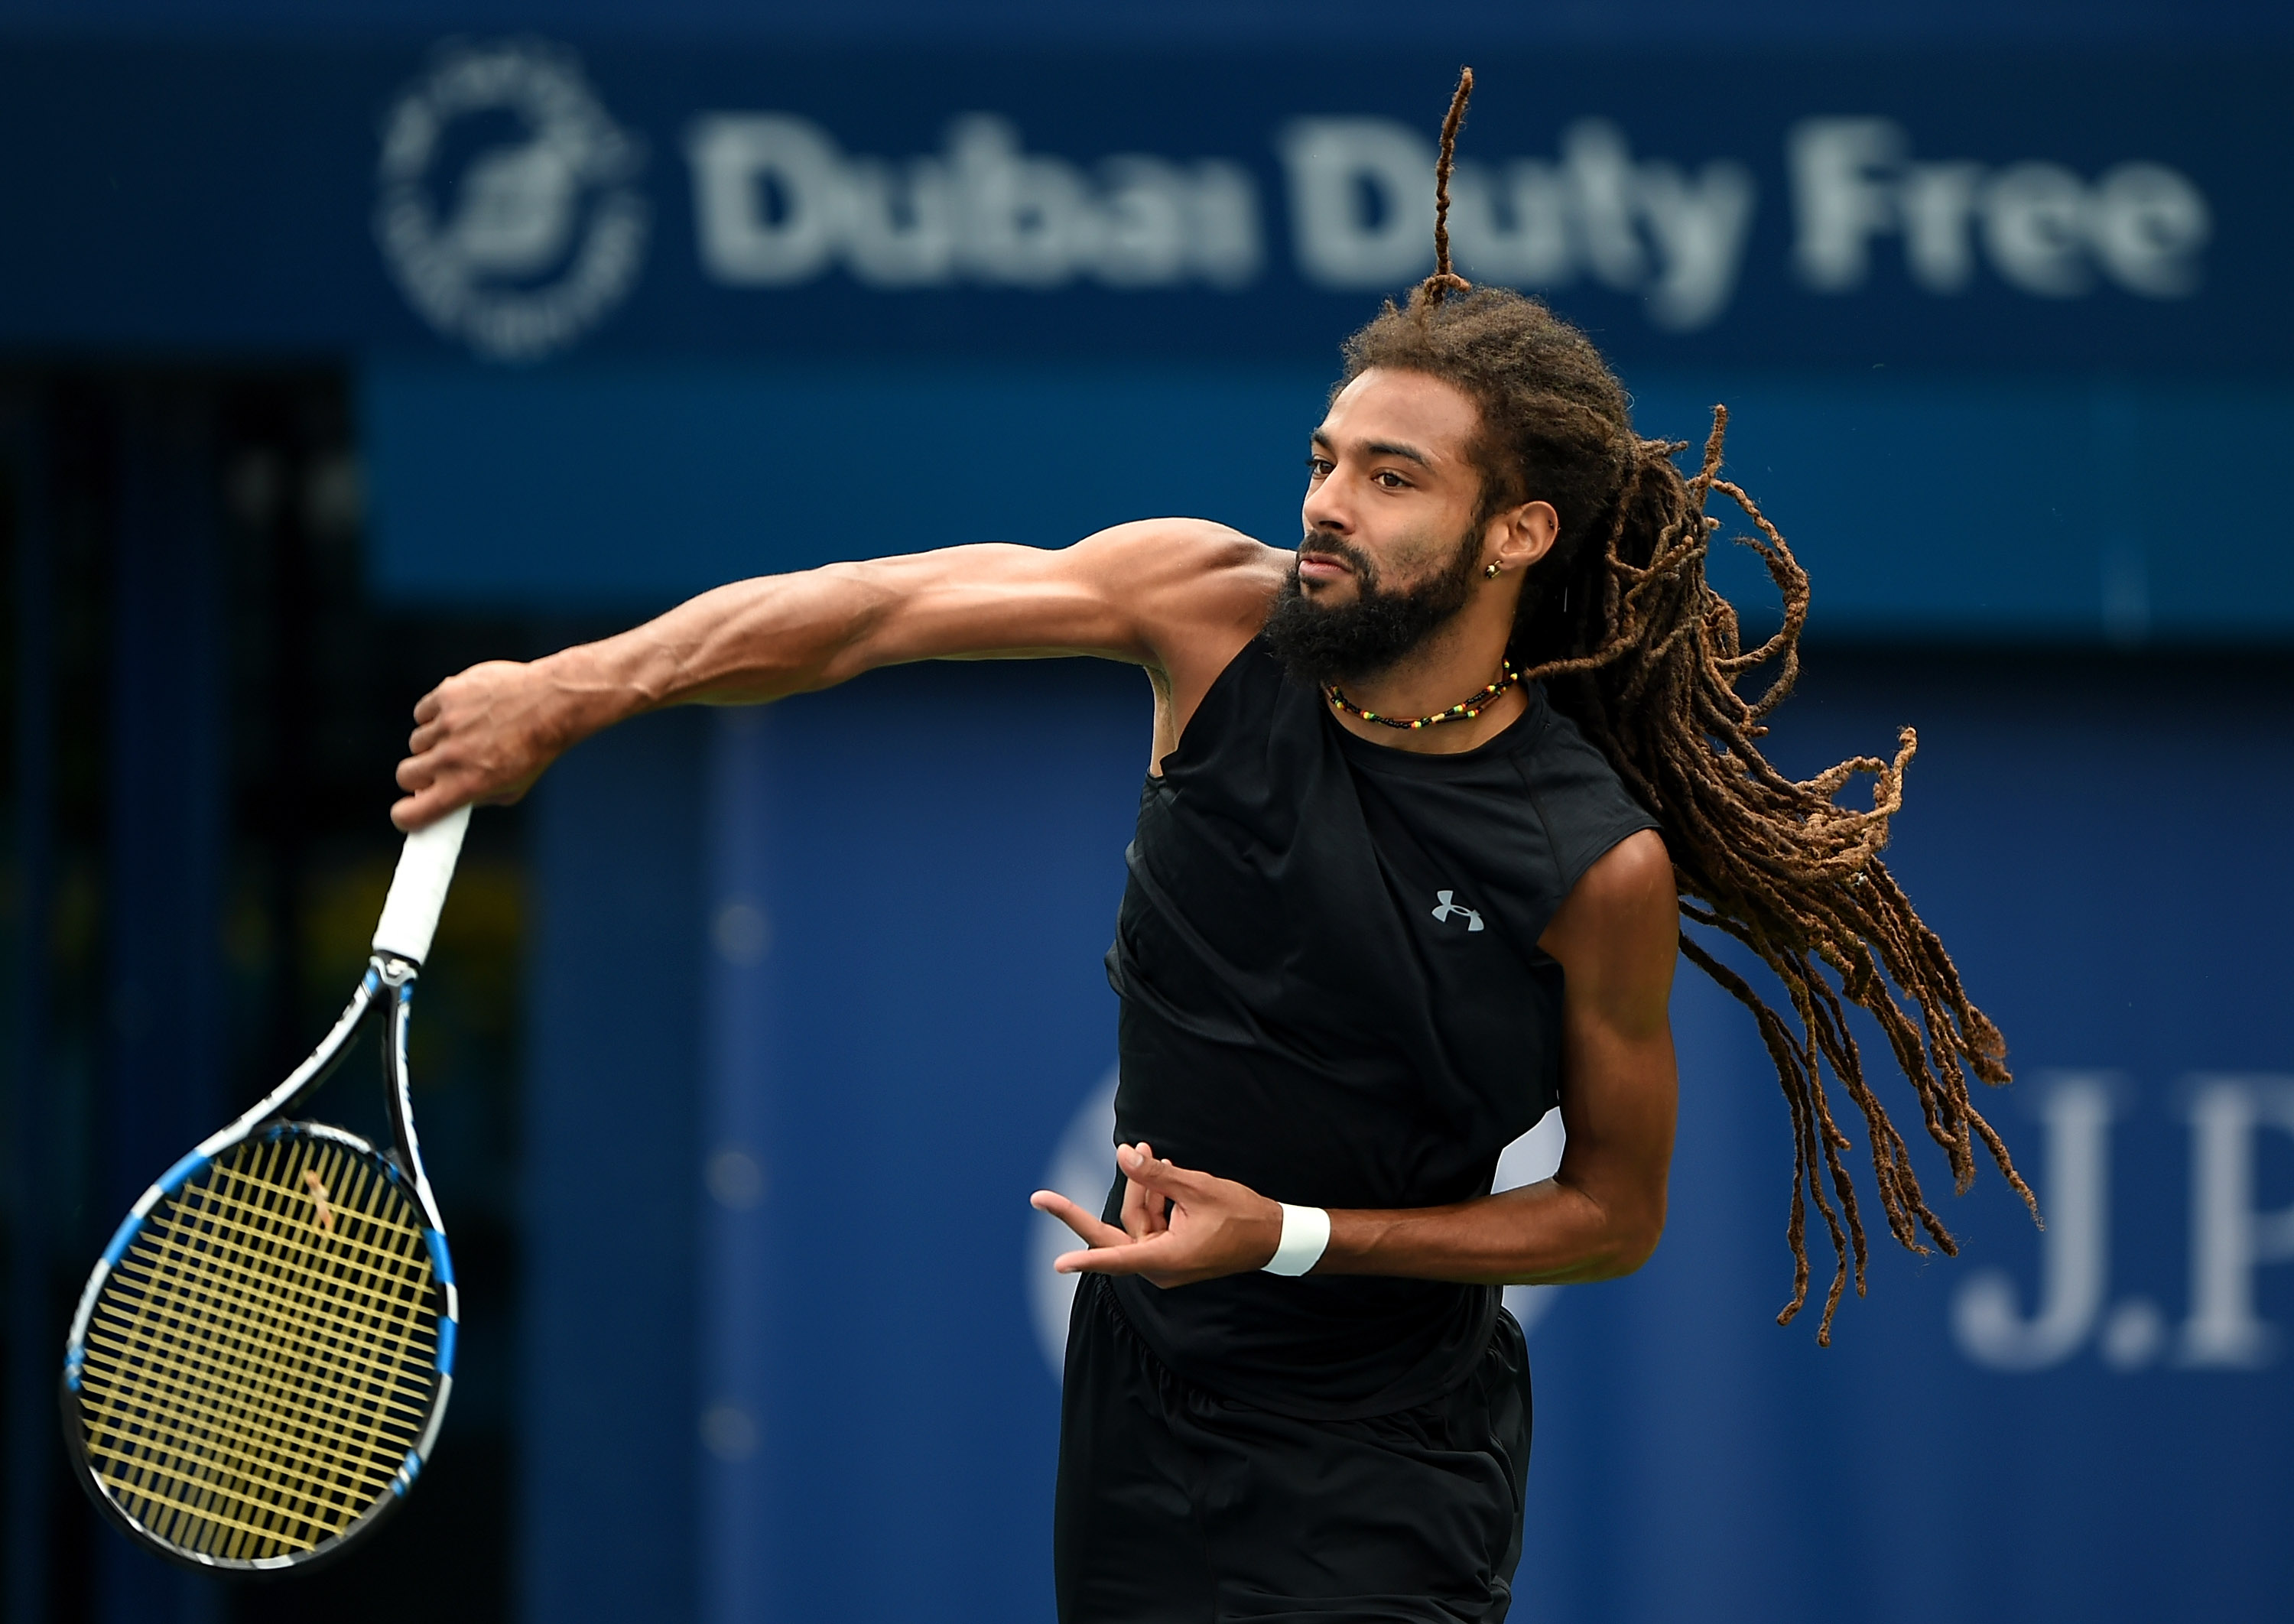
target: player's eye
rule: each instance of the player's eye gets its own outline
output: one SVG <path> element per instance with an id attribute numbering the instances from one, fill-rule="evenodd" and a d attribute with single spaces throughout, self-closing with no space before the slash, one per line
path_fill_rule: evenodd
<path id="1" fill-rule="evenodd" d="M 1306 460 L 1311 479 L 1319 479 L 1326 476 L 1335 466 L 1328 459 L 1319 455 L 1310 454 Z"/>
<path id="2" fill-rule="evenodd" d="M 1381 470 L 1372 476 L 1384 489 L 1397 490 L 1408 488 L 1408 481 L 1394 470 Z"/>

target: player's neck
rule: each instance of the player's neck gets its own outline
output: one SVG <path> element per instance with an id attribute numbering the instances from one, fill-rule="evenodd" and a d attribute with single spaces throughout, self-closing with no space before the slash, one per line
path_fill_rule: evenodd
<path id="1" fill-rule="evenodd" d="M 1392 666 L 1338 684 L 1347 702 L 1382 717 L 1406 719 L 1434 716 L 1473 697 L 1501 674 L 1504 648 L 1502 634 L 1437 636 Z M 1475 749 L 1518 719 L 1528 702 L 1518 683 L 1478 709 L 1479 714 L 1411 730 L 1363 719 L 1332 707 L 1332 713 L 1342 727 L 1373 743 L 1417 753 L 1459 753 Z"/>

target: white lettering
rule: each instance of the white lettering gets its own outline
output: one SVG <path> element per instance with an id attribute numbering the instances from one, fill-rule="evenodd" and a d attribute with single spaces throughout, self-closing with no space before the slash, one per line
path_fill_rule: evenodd
<path id="1" fill-rule="evenodd" d="M 2206 199 L 2190 182 L 2172 169 L 2151 163 L 2129 163 L 2104 174 L 2095 188 L 2087 223 L 2090 237 L 2106 271 L 2123 287 L 2140 295 L 2162 298 L 2187 296 L 2197 289 L 2200 273 L 2194 257 L 2211 235 L 2211 214 Z"/>
<path id="2" fill-rule="evenodd" d="M 2112 1108 L 2111 1078 L 2105 1074 L 2060 1074 L 2042 1097 L 2040 1110 L 2046 1127 L 2046 1177 L 2041 1190 L 2047 1223 L 2041 1243 L 2041 1289 L 2035 1314 L 2026 1320 L 2017 1311 L 2015 1286 L 2004 1272 L 1988 1270 L 1967 1279 L 1952 1302 L 1952 1329 L 1962 1352 L 1977 1363 L 2003 1370 L 2030 1371 L 2046 1368 L 2070 1356 L 2094 1329 L 2107 1283 L 2109 1239 L 2109 1140 Z"/>
<path id="3" fill-rule="evenodd" d="M 1740 166 L 1724 160 L 1708 163 L 1693 181 L 1670 163 L 1648 162 L 1639 166 L 1636 191 L 1639 211 L 1655 242 L 1659 270 L 1649 293 L 1649 313 L 1656 326 L 1673 330 L 1693 330 L 1717 318 L 1732 295 L 1753 212 L 1755 191 L 1751 175 Z"/>
<path id="4" fill-rule="evenodd" d="M 1523 286 L 1559 286 L 1585 271 L 1611 288 L 1646 294 L 1652 323 L 1674 331 L 1698 329 L 1718 318 L 1733 296 L 1746 245 L 1755 196 L 1752 175 L 1741 166 L 1723 159 L 1708 164 L 1692 178 L 1669 161 L 1634 161 L 1623 133 L 1605 120 L 1582 120 L 1564 133 L 1560 165 L 1517 158 L 1498 174 L 1473 164 L 1460 164 L 1452 180 L 1452 231 L 1458 266 L 1469 278 Z"/>
<path id="5" fill-rule="evenodd" d="M 2192 1131 L 2190 1246 L 2192 1289 L 2191 1313 L 2181 1330 L 2178 1363 L 2199 1368 L 2253 1368 L 2271 1363 L 2276 1350 L 2276 1328 L 2258 1318 L 2254 1301 L 2254 1271 L 2262 1265 L 2294 1260 L 2294 1204 L 2266 1214 L 2255 1209 L 2254 1173 L 2257 1133 L 2265 1125 L 2294 1134 L 2294 1078 L 2274 1076 L 2203 1076 L 2196 1079 L 2188 1110 Z"/>
<path id="6" fill-rule="evenodd" d="M 1110 158 L 1094 175 L 1064 158 L 1026 152 L 1012 123 L 991 114 L 965 115 L 950 126 L 946 153 L 896 161 L 844 154 L 824 129 L 786 114 L 711 114 L 696 120 L 689 136 L 701 264 L 712 278 L 738 286 L 784 286 L 808 280 L 841 262 L 858 282 L 881 289 L 946 286 L 962 278 L 995 285 L 1052 289 L 1086 276 L 1122 288 L 1173 285 L 1193 278 L 1226 289 L 1249 283 L 1262 266 L 1257 199 L 1249 177 L 1240 166 L 1216 159 L 1188 166 L 1143 154 Z"/>
<path id="7" fill-rule="evenodd" d="M 1808 120 L 1795 126 L 1787 136 L 1787 160 L 1792 178 L 1796 223 L 1794 258 L 1802 280 L 1822 292 L 1841 292 L 1860 286 L 1868 275 L 1868 239 L 1896 224 L 1893 192 L 1882 177 L 1901 155 L 1904 133 L 1891 121 L 1874 118 Z"/>
<path id="8" fill-rule="evenodd" d="M 1038 288 L 1057 287 L 1095 261 L 1101 233 L 1079 171 L 1060 159 L 1023 155 L 1014 129 L 1004 119 L 982 113 L 959 119 L 950 133 L 949 147 L 966 229 L 959 241 L 968 267 L 984 281 Z"/>
<path id="9" fill-rule="evenodd" d="M 1422 135 L 1395 121 L 1372 118 L 1321 118 L 1295 121 L 1282 131 L 1279 147 L 1289 175 L 1293 236 L 1300 271 L 1308 281 L 1328 288 L 1387 289 L 1424 272 L 1432 264 L 1434 148 Z"/>
<path id="10" fill-rule="evenodd" d="M 1990 260 L 2003 279 L 2025 291 L 2048 297 L 2071 297 L 2087 291 L 2090 275 L 2085 251 L 2086 186 L 2079 176 L 2059 165 L 2034 161 L 2016 164 L 1995 177 L 1985 189 L 1981 203 L 1984 241 Z"/>
<path id="11" fill-rule="evenodd" d="M 1637 289 L 1648 273 L 1641 241 L 1634 227 L 1634 177 L 1630 151 L 1621 130 L 1605 119 L 1580 119 L 1564 133 L 1561 144 L 1565 169 L 1573 188 L 1587 266 L 1598 280 L 1619 290 Z"/>
<path id="12" fill-rule="evenodd" d="M 1127 155 L 1109 159 L 1101 167 L 1105 188 L 1106 230 L 1101 251 L 1100 275 L 1112 287 L 1166 286 L 1184 280 L 1188 271 L 1188 183 L 1175 166 L 1153 157 Z"/>
<path id="13" fill-rule="evenodd" d="M 1520 287 L 1556 287 L 1573 280 L 1576 269 L 1569 221 L 1570 203 L 1563 179 L 1549 163 L 1521 158 L 1505 166 L 1501 178 L 1482 166 L 1460 161 L 1452 178 L 1451 226 L 1457 264 L 1468 278 Z"/>
<path id="14" fill-rule="evenodd" d="M 719 280 L 743 285 L 784 285 L 807 280 L 824 269 L 842 231 L 842 157 L 825 134 L 803 118 L 770 115 L 710 115 L 695 121 L 687 147 L 694 173 L 701 260 L 706 271 Z"/>
<path id="15" fill-rule="evenodd" d="M 1121 153 L 1090 166 L 1026 150 L 1009 119 L 980 112 L 954 121 L 943 152 L 897 160 L 845 154 L 819 126 L 795 115 L 716 113 L 696 118 L 688 135 L 701 265 L 712 280 L 748 287 L 792 286 L 840 265 L 863 286 L 891 289 L 972 282 L 1048 290 L 1088 279 L 1118 288 L 1249 286 L 1264 268 L 1258 200 L 1250 174 L 1235 163 Z M 2185 176 L 2154 162 L 2119 164 L 2092 183 L 2057 163 L 1912 162 L 1904 128 L 1883 118 L 1827 118 L 1802 121 L 1787 137 L 1797 275 L 1819 292 L 1848 293 L 1870 280 L 1875 240 L 1899 236 L 1910 281 L 1937 296 L 1964 291 L 1982 263 L 2016 289 L 2051 299 L 2082 296 L 2102 278 L 2140 296 L 2174 299 L 2196 291 L 2213 223 L 2208 200 Z M 1757 189 L 1744 165 L 1720 158 L 1696 167 L 1638 158 L 1615 123 L 1586 118 L 1562 131 L 1558 158 L 1460 164 L 1453 178 L 1451 223 L 1458 266 L 1470 280 L 1555 288 L 1582 277 L 1644 298 L 1652 324 L 1680 332 L 1710 326 L 1734 299 L 1751 233 Z M 1346 290 L 1395 289 L 1430 264 L 1433 146 L 1420 131 L 1384 118 L 1316 118 L 1292 122 L 1278 134 L 1299 272 L 1311 285 Z M 454 229 L 466 257 L 507 267 L 538 259 L 562 237 L 547 155 L 525 152 L 474 168 Z"/>
<path id="16" fill-rule="evenodd" d="M 1256 279 L 1261 267 L 1263 256 L 1257 188 L 1249 172 L 1235 163 L 1210 158 L 1196 164 L 1188 204 L 1191 223 L 1188 263 L 1194 273 L 1216 287 L 1227 289 L 1241 288 Z"/>
<path id="17" fill-rule="evenodd" d="M 1986 260 L 2003 280 L 2023 291 L 2051 299 L 2079 296 L 2092 289 L 2095 267 L 2127 291 L 2159 298 L 2188 296 L 2200 285 L 2197 256 L 2211 236 L 2211 213 L 2204 196 L 2181 174 L 2153 162 L 2119 165 L 2093 185 L 2062 165 L 2030 159 L 1990 173 L 1975 162 L 1906 162 L 1908 142 L 1900 126 L 1881 118 L 1806 120 L 1787 137 L 1796 215 L 1795 264 L 1802 282 L 1824 293 L 1851 292 L 1869 280 L 1872 239 L 1901 231 L 1908 274 L 1916 286 L 1934 294 L 1956 294 L 1970 284 L 1976 262 L 1971 238 L 1978 227 Z"/>
<path id="18" fill-rule="evenodd" d="M 1965 288 L 1974 271 L 1971 226 L 1982 166 L 1969 162 L 1907 166 L 1899 200 L 1908 268 L 1915 282 L 1932 294 L 1953 294 Z"/>
<path id="19" fill-rule="evenodd" d="M 850 159 L 843 167 L 846 261 L 854 277 L 866 286 L 891 288 L 937 285 L 951 280 L 956 261 L 957 214 L 954 187 L 946 165 L 934 158 L 917 158 L 898 166 L 881 159 L 865 157 Z"/>

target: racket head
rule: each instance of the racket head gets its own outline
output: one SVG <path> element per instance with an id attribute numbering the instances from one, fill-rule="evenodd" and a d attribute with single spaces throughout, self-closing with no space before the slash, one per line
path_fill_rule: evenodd
<path id="1" fill-rule="evenodd" d="M 448 1246 L 396 1164 L 357 1135 L 322 1124 L 272 1122 L 210 1153 L 187 1156 L 138 1202 L 93 1272 L 67 1349 L 62 1393 L 64 1427 L 83 1485 L 110 1520 L 144 1547 L 188 1566 L 257 1574 L 297 1571 L 329 1559 L 383 1521 L 404 1496 L 429 1455 L 451 1394 L 458 1308 Z"/>

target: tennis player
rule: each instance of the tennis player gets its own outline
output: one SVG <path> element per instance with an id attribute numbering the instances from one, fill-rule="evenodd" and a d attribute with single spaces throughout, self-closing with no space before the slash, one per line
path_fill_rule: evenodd
<path id="1" fill-rule="evenodd" d="M 1935 1136 L 1965 1179 L 1977 1139 L 2014 1175 L 1968 1095 L 1966 1073 L 2004 1081 L 2000 1043 L 1876 857 L 1911 747 L 1797 784 L 1763 760 L 1756 741 L 1791 680 L 1806 582 L 1777 533 L 1720 474 L 1720 416 L 1695 477 L 1632 429 L 1625 392 L 1584 337 L 1535 302 L 1456 278 L 1443 248 L 1435 277 L 1348 340 L 1343 378 L 1311 443 L 1301 542 L 1287 552 L 1199 519 L 1127 523 L 1059 550 L 972 545 L 727 585 L 626 634 L 531 662 L 477 665 L 421 700 L 395 816 L 410 830 L 472 800 L 515 799 L 567 746 L 624 718 L 674 703 L 773 702 L 896 663 L 936 658 L 1094 655 L 1142 667 L 1154 689 L 1153 744 L 1108 973 L 1119 996 L 1117 1184 L 1097 1215 L 1048 1190 L 1033 1197 L 1084 1243 L 1056 1266 L 1080 1274 L 1067 1353 L 1055 1543 L 1060 1615 L 1070 1624 L 1209 1624 L 1210 1620 L 1500 1620 L 1520 1548 L 1532 1410 L 1523 1333 L 1499 1305 L 1503 1283 L 1600 1280 L 1638 1269 L 1662 1235 L 1677 1100 L 1667 995 L 1682 951 L 1757 1011 L 1794 1110 L 1795 1312 L 1809 1289 L 1802 1220 L 1813 1202 L 1838 1252 L 1824 1332 L 1864 1237 L 1816 1058 L 1852 1081 L 1891 1232 L 1951 1248 L 1856 1060 L 1841 996 L 1883 1014 Z M 1745 507 L 1786 606 L 1784 632 L 1749 654 L 1702 573 L 1713 488 Z M 1742 978 L 1680 935 L 1680 912 L 1746 942 L 1779 976 L 1814 1031 L 1796 1036 Z M 1567 1144 L 1554 1178 L 1492 1195 L 1499 1152 L 1558 1105 Z M 1873 812 L 1833 803 L 1851 770 L 1877 773 Z M 1765 660 L 1783 672 L 1759 701 L 1736 684 Z M 1926 1041 L 1884 987 L 1883 970 L 1917 1009 Z"/>

